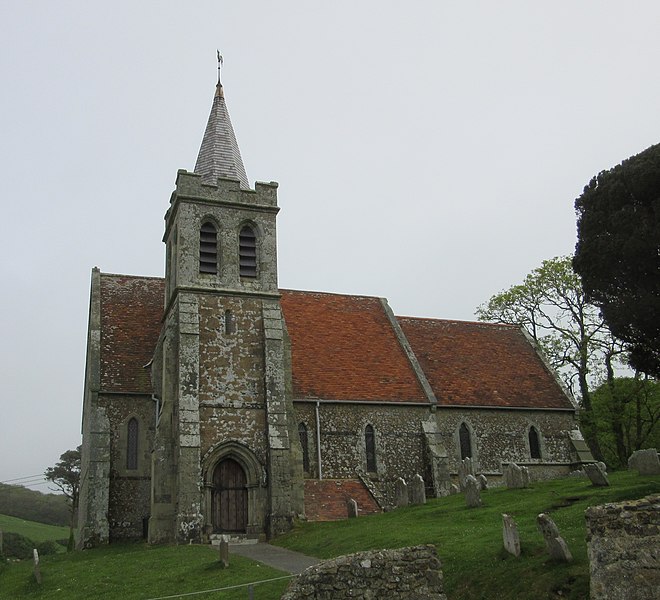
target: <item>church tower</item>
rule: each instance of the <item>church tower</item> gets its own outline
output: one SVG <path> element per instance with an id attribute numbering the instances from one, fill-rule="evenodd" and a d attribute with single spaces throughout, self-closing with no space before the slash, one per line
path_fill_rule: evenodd
<path id="1" fill-rule="evenodd" d="M 271 535 L 287 530 L 293 517 L 303 511 L 301 453 L 296 441 L 291 394 L 290 357 L 278 291 L 276 249 L 277 183 L 258 183 L 251 190 L 225 102 L 220 76 L 194 172 L 179 171 L 165 220 L 166 268 L 164 322 L 151 369 L 158 414 L 152 458 L 150 542 L 203 540 L 213 533 Z"/>

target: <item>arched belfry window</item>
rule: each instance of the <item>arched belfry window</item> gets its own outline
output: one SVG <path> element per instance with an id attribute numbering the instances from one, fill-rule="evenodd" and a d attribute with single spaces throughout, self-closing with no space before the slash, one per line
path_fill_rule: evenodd
<path id="1" fill-rule="evenodd" d="M 200 232 L 199 263 L 199 269 L 200 273 L 213 274 L 217 274 L 218 270 L 217 233 L 215 225 L 210 222 L 206 222 L 201 225 Z"/>
<path id="2" fill-rule="evenodd" d="M 257 266 L 256 237 L 253 228 L 248 225 L 242 227 L 239 236 L 239 269 L 241 277 L 251 277 L 253 278 L 257 276 Z"/>
<path id="3" fill-rule="evenodd" d="M 536 428 L 533 425 L 529 430 L 528 436 L 529 438 L 529 444 L 530 454 L 531 458 L 540 459 L 541 455 L 540 443 L 539 434 Z"/>
<path id="4" fill-rule="evenodd" d="M 460 452 L 461 460 L 468 458 L 472 458 L 472 452 L 471 437 L 470 432 L 466 424 L 462 423 L 459 429 L 459 436 Z"/>
<path id="5" fill-rule="evenodd" d="M 298 428 L 299 437 L 302 450 L 303 471 L 309 474 L 310 470 L 309 448 L 308 437 L 308 431 L 306 425 L 302 422 L 300 422 Z"/>
<path id="6" fill-rule="evenodd" d="M 127 470 L 136 470 L 138 467 L 138 453 L 139 431 L 139 425 L 137 419 L 133 417 L 128 421 L 127 428 L 127 443 L 126 466 Z"/>
<path id="7" fill-rule="evenodd" d="M 375 432 L 373 426 L 367 425 L 364 432 L 365 440 L 366 464 L 367 472 L 377 472 L 376 453 Z"/>

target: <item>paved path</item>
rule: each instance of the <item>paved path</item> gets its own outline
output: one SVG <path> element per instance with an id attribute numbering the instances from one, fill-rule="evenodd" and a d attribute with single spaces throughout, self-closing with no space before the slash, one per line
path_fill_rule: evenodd
<path id="1" fill-rule="evenodd" d="M 308 567 L 320 562 L 320 559 L 315 558 L 283 548 L 264 543 L 258 543 L 254 544 L 230 544 L 230 555 L 234 553 L 265 564 L 274 568 L 293 574 L 299 574 Z"/>

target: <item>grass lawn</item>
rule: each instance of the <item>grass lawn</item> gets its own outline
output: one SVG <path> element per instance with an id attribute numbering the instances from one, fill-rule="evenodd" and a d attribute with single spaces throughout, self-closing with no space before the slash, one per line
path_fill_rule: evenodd
<path id="1" fill-rule="evenodd" d="M 446 592 L 450 600 L 492 599 L 497 600 L 538 600 L 548 598 L 588 599 L 589 578 L 586 551 L 584 511 L 588 506 L 642 497 L 660 491 L 660 478 L 641 477 L 629 472 L 610 474 L 611 488 L 594 488 L 585 479 L 566 479 L 536 484 L 525 490 L 492 489 L 482 493 L 483 508 L 467 509 L 463 496 L 433 499 L 425 505 L 333 523 L 299 523 L 293 531 L 275 540 L 277 544 L 317 557 L 326 558 L 367 549 L 393 548 L 428 543 L 436 544 L 443 566 Z M 220 569 L 217 553 L 208 546 L 148 546 L 144 544 L 123 544 L 86 551 L 42 557 L 42 585 L 35 584 L 30 561 L 0 566 L 0 598 L 124 599 L 146 600 L 225 587 L 283 576 L 280 572 L 233 554 L 229 569 Z M 548 561 L 534 518 L 541 512 L 550 512 L 574 556 L 571 564 L 556 564 Z M 501 516 L 506 511 L 518 522 L 523 556 L 517 559 L 503 552 Z M 254 600 L 276 600 L 282 594 L 289 580 L 282 579 L 254 586 Z M 248 599 L 247 588 L 191 596 L 192 598 Z"/>
<path id="2" fill-rule="evenodd" d="M 526 599 L 557 598 L 588 599 L 589 574 L 586 548 L 584 511 L 588 506 L 642 497 L 660 491 L 660 478 L 641 477 L 631 471 L 610 474 L 611 488 L 593 488 L 588 480 L 571 478 L 534 484 L 531 488 L 521 490 L 493 489 L 482 493 L 483 508 L 467 509 L 463 495 L 430 500 L 426 505 L 406 508 L 388 513 L 333 523 L 301 523 L 291 532 L 277 539 L 276 544 L 314 556 L 326 558 L 367 549 L 394 548 L 425 543 L 435 544 L 442 562 L 446 593 L 450 600 L 469 599 Z M 542 512 L 550 512 L 575 558 L 569 565 L 548 562 L 543 540 L 536 527 L 535 517 Z M 520 558 L 507 555 L 502 546 L 502 513 L 512 514 L 517 523 L 521 540 L 522 554 Z"/>
<path id="3" fill-rule="evenodd" d="M 218 561 L 218 553 L 206 545 L 158 546 L 151 547 L 144 544 L 122 544 L 86 551 L 46 556 L 41 561 L 42 585 L 37 585 L 32 574 L 31 560 L 10 564 L 0 571 L 0 599 L 33 598 L 72 600 L 104 599 L 143 600 L 227 587 L 267 579 L 282 577 L 286 574 L 235 555 L 231 556 L 229 569 L 222 569 Z M 288 584 L 288 578 L 254 586 L 254 600 L 278 599 Z M 222 600 L 245 600 L 248 596 L 247 587 L 191 596 L 198 599 L 211 598 Z"/>
<path id="4" fill-rule="evenodd" d="M 50 540 L 67 540 L 69 536 L 69 528 L 60 526 L 49 525 L 0 514 L 0 531 L 17 533 L 26 537 L 35 542 L 40 542 Z"/>

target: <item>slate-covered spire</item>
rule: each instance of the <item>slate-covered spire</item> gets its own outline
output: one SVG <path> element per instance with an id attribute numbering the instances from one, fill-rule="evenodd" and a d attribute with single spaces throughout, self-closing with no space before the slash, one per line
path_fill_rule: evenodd
<path id="1" fill-rule="evenodd" d="M 218 51 L 218 81 L 212 107 L 193 173 L 200 174 L 205 182 L 214 183 L 218 177 L 239 179 L 241 188 L 246 189 L 250 187 L 225 101 L 223 87 L 220 80 L 220 71 L 223 61 L 222 57 Z"/>

